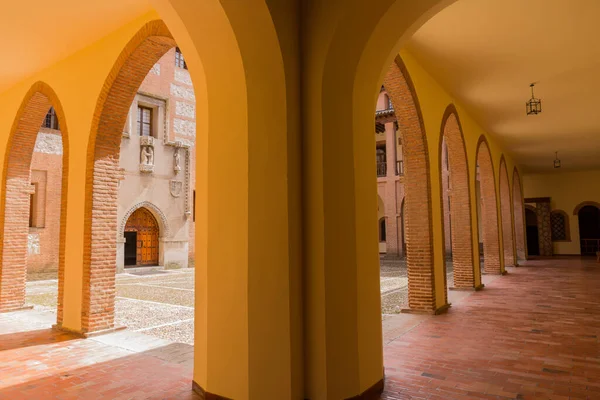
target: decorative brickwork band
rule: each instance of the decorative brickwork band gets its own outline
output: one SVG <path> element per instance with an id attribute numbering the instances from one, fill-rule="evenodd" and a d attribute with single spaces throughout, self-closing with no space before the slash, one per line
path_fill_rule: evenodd
<path id="1" fill-rule="evenodd" d="M 448 105 L 442 120 L 440 142 L 440 161 L 441 159 L 442 143 L 444 139 L 448 149 L 448 166 L 450 182 L 448 191 L 450 199 L 450 218 L 453 270 L 454 268 L 454 288 L 475 288 L 473 253 L 473 242 L 471 216 L 470 185 L 469 172 L 465 143 L 457 111 L 454 105 Z"/>
<path id="2" fill-rule="evenodd" d="M 513 205 L 515 233 L 515 243 L 517 259 L 520 260 L 525 260 L 527 257 L 525 241 L 525 217 L 523 192 L 522 191 L 520 176 L 516 167 L 515 167 L 513 171 Z"/>
<path id="3" fill-rule="evenodd" d="M 403 140 L 405 175 L 405 216 L 408 278 L 409 308 L 416 311 L 434 312 L 440 305 L 436 304 L 435 290 L 432 230 L 432 218 L 429 157 L 424 127 L 416 93 L 405 66 L 400 57 L 396 57 L 384 80 L 384 85 L 394 105 L 399 127 Z"/>
<path id="4" fill-rule="evenodd" d="M 551 213 L 550 202 L 538 202 L 536 205 L 536 213 L 538 226 L 538 230 L 539 250 L 540 256 L 553 256 L 553 245 L 551 235 L 551 221 L 550 217 Z"/>
<path id="5" fill-rule="evenodd" d="M 113 328 L 115 291 L 117 223 L 117 203 L 118 183 L 122 174 L 119 164 L 120 142 L 130 106 L 142 82 L 155 63 L 170 49 L 176 45 L 163 21 L 152 21 L 144 26 L 127 45 L 117 60 L 105 82 L 97 103 L 91 130 L 87 172 L 85 234 L 83 285 L 82 332 L 91 332 Z"/>
<path id="6" fill-rule="evenodd" d="M 477 164 L 479 167 L 479 176 L 482 201 L 481 212 L 483 235 L 484 257 L 484 272 L 488 274 L 501 274 L 504 270 L 502 267 L 500 256 L 500 244 L 495 177 L 491 155 L 487 141 L 482 134 L 477 147 Z"/>
<path id="7" fill-rule="evenodd" d="M 513 243 L 513 220 L 511 210 L 511 206 L 510 187 L 507 168 L 504 156 L 502 156 L 500 162 L 499 178 L 501 211 L 503 246 L 504 262 L 505 266 L 514 266 L 516 261 Z"/>
<path id="8" fill-rule="evenodd" d="M 25 303 L 25 291 L 28 245 L 30 198 L 32 191 L 30 176 L 31 162 L 39 130 L 50 107 L 54 107 L 62 131 L 64 144 L 63 169 L 63 190 L 61 200 L 60 236 L 58 277 L 59 279 L 57 320 L 62 323 L 62 308 L 64 272 L 64 239 L 65 235 L 68 162 L 67 126 L 62 108 L 54 91 L 46 83 L 38 82 L 31 87 L 18 111 L 10 133 L 8 149 L 4 162 L 3 189 L 0 204 L 0 224 L 3 228 L 3 239 L 0 243 L 0 311 L 8 311 L 22 308 Z"/>

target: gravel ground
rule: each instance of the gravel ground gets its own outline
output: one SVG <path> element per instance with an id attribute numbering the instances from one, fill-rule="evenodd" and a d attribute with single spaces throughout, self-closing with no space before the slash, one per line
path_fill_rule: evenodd
<path id="1" fill-rule="evenodd" d="M 380 278 L 381 300 L 382 314 L 390 314 L 399 313 L 401 309 L 408 307 L 408 283 L 406 259 L 387 259 L 383 257 L 380 260 Z M 452 283 L 453 275 L 452 261 L 447 261 L 446 265 L 447 273 L 447 281 Z"/>
<path id="2" fill-rule="evenodd" d="M 126 326 L 130 330 L 136 331 L 162 339 L 189 344 L 193 344 L 194 292 L 194 268 L 163 271 L 139 275 L 125 273 L 117 275 L 116 283 L 115 326 Z M 381 258 L 380 263 L 380 287 L 383 319 L 389 318 L 385 315 L 396 313 L 408 306 L 408 282 L 406 264 L 404 259 L 389 259 Z M 27 302 L 38 310 L 55 312 L 57 300 L 57 285 L 56 274 L 29 274 L 27 286 Z M 447 261 L 448 282 L 452 282 L 452 263 Z"/>
<path id="3" fill-rule="evenodd" d="M 116 282 L 117 297 L 115 303 L 115 326 L 125 326 L 130 330 L 139 332 L 162 339 L 189 344 L 193 345 L 194 291 L 194 268 L 138 275 L 126 273 L 117 275 Z M 55 312 L 57 301 L 57 285 L 56 274 L 29 274 L 27 285 L 27 304 L 33 305 L 36 310 Z"/>

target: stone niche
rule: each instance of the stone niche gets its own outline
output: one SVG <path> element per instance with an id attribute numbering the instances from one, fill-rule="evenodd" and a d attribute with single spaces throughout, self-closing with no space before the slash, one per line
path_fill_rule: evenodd
<path id="1" fill-rule="evenodd" d="M 154 137 L 150 136 L 141 136 L 140 139 L 140 172 L 148 173 L 152 173 L 154 170 Z"/>

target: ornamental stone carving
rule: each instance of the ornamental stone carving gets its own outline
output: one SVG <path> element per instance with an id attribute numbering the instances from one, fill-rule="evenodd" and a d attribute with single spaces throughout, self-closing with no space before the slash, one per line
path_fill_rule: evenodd
<path id="1" fill-rule="evenodd" d="M 141 136 L 140 139 L 140 171 L 143 172 L 152 173 L 154 169 L 154 138 L 150 136 Z"/>
<path id="2" fill-rule="evenodd" d="M 181 171 L 181 161 L 180 148 L 175 148 L 174 153 L 174 170 L 176 174 L 180 171 Z"/>
<path id="3" fill-rule="evenodd" d="M 170 183 L 170 192 L 173 197 L 180 197 L 182 192 L 183 186 L 183 181 L 171 180 Z"/>

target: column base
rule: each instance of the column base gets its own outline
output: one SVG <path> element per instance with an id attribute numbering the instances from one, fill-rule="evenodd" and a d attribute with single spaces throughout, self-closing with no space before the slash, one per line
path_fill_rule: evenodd
<path id="1" fill-rule="evenodd" d="M 473 287 L 449 287 L 449 290 L 454 291 L 478 291 L 482 290 L 485 286 L 484 284 L 480 284 L 480 285 Z"/>
<path id="2" fill-rule="evenodd" d="M 448 311 L 448 310 L 451 306 L 451 302 L 447 304 L 438 308 L 434 310 L 422 310 L 409 308 L 401 309 L 401 313 L 413 314 L 428 315 L 439 315 L 444 313 Z"/>
<path id="3" fill-rule="evenodd" d="M 383 378 L 372 386 L 361 394 L 347 399 L 345 400 L 379 400 L 382 393 L 384 389 L 384 384 L 385 378 Z"/>
<path id="4" fill-rule="evenodd" d="M 20 311 L 29 310 L 33 309 L 33 306 L 21 306 L 23 307 L 8 308 L 4 309 L 0 309 L 0 313 L 4 313 Z"/>
<path id="5" fill-rule="evenodd" d="M 92 332 L 83 332 L 63 327 L 61 324 L 56 324 L 52 326 L 52 329 L 69 333 L 78 336 L 82 338 L 88 338 L 95 337 L 124 330 L 128 327 L 125 326 L 120 326 L 108 329 L 101 330 Z"/>
<path id="6" fill-rule="evenodd" d="M 194 381 L 192 381 L 192 391 L 199 395 L 202 400 L 233 400 L 228 398 L 207 392 L 198 384 Z"/>

